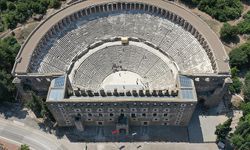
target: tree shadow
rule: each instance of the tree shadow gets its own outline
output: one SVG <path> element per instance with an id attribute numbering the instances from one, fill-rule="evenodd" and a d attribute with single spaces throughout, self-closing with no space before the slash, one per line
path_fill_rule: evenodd
<path id="1" fill-rule="evenodd" d="M 65 136 L 72 142 L 179 142 L 200 143 L 205 143 L 205 138 L 207 133 L 203 133 L 204 131 L 207 132 L 206 128 L 211 126 L 204 125 L 204 121 L 209 120 L 211 121 L 211 116 L 215 117 L 219 115 L 225 115 L 231 118 L 232 114 L 231 112 L 222 112 L 218 113 L 218 111 L 214 108 L 207 109 L 209 108 L 204 107 L 200 104 L 197 104 L 197 107 L 193 114 L 192 118 L 188 126 L 184 127 L 172 126 L 130 126 L 128 135 L 116 135 L 118 134 L 112 135 L 112 131 L 116 129 L 115 126 L 85 126 L 84 131 L 79 131 L 74 127 L 57 127 L 53 128 L 51 132 L 59 139 Z M 137 135 L 133 135 L 134 132 Z M 203 118 L 202 123 L 200 122 Z M 44 130 L 47 132 L 49 130 Z M 229 104 L 224 104 L 227 105 Z M 225 106 L 228 107 L 230 106 Z M 212 134 L 214 133 L 209 133 Z"/>
<path id="2" fill-rule="evenodd" d="M 250 66 L 247 66 L 241 69 L 240 70 L 239 74 L 238 75 L 239 77 L 244 78 L 245 78 L 246 74 L 250 71 L 249 67 L 250 69 Z"/>
<path id="3" fill-rule="evenodd" d="M 220 38 L 224 43 L 226 45 L 233 44 L 237 44 L 241 41 L 240 40 L 239 36 L 234 36 L 230 38 Z"/>
<path id="4" fill-rule="evenodd" d="M 193 9 L 197 7 L 196 3 L 195 5 L 191 0 L 189 1 L 181 0 L 179 1 L 187 7 L 191 9 Z"/>
<path id="5" fill-rule="evenodd" d="M 1 103 L 0 108 L 0 114 L 4 116 L 6 120 L 7 119 L 13 117 L 20 119 L 25 119 L 28 114 L 27 110 L 23 110 L 24 107 L 19 103 L 15 103 L 3 102 L 5 103 Z"/>
<path id="6" fill-rule="evenodd" d="M 246 5 L 250 5 L 250 1 L 248 0 L 241 0 L 242 3 Z"/>
<path id="7" fill-rule="evenodd" d="M 64 135 L 65 136 L 72 142 L 147 142 L 145 141 L 152 142 L 188 142 L 188 132 L 187 127 L 167 126 L 130 126 L 129 131 L 130 129 L 129 134 L 112 134 L 112 131 L 116 129 L 115 126 L 85 126 L 85 131 L 78 131 L 76 128 L 72 127 L 58 127 L 55 132 L 56 137 L 61 139 Z M 167 134 L 162 134 L 162 133 L 166 133 Z"/>
<path id="8" fill-rule="evenodd" d="M 202 106 L 204 105 L 198 104 L 197 103 L 197 107 L 195 111 L 194 112 L 188 127 L 189 135 L 189 142 L 192 143 L 202 143 L 204 142 L 203 135 L 201 127 L 201 122 L 200 124 L 199 116 L 203 114 L 206 109 Z"/>

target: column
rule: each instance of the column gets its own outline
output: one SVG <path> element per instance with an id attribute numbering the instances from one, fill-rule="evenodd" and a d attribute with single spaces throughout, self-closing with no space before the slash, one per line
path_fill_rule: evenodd
<path id="1" fill-rule="evenodd" d="M 113 3 L 113 10 L 116 11 L 117 9 L 117 4 L 115 3 Z"/>
<path id="2" fill-rule="evenodd" d="M 82 17 L 82 13 L 81 10 L 76 13 L 78 13 L 78 17 L 81 18 Z"/>
<path id="3" fill-rule="evenodd" d="M 196 30 L 194 27 L 193 27 L 191 31 L 191 33 L 193 36 Z"/>
<path id="4" fill-rule="evenodd" d="M 139 6 L 140 4 L 140 10 L 144 10 L 144 4 L 140 3 Z"/>
<path id="5" fill-rule="evenodd" d="M 191 24 L 188 24 L 187 31 L 191 31 L 190 30 L 192 26 Z"/>
<path id="6" fill-rule="evenodd" d="M 128 10 L 131 10 L 131 3 L 128 3 L 127 6 Z"/>
<path id="7" fill-rule="evenodd" d="M 179 23 L 183 28 L 185 20 L 182 18 L 180 18 L 180 23 Z"/>
<path id="8" fill-rule="evenodd" d="M 189 23 L 185 21 L 184 24 L 183 28 L 184 26 L 184 29 L 187 29 L 188 24 Z"/>
<path id="9" fill-rule="evenodd" d="M 148 11 L 149 10 L 149 6 L 146 4 L 144 4 L 144 11 Z"/>
<path id="10" fill-rule="evenodd" d="M 83 17 L 86 16 L 87 12 L 86 14 L 86 9 L 83 9 L 81 12 Z"/>
<path id="11" fill-rule="evenodd" d="M 158 8 L 158 10 L 157 14 L 160 15 L 161 15 L 161 8 Z"/>
<path id="12" fill-rule="evenodd" d="M 90 8 L 86 8 L 86 15 L 90 15 Z"/>
<path id="13" fill-rule="evenodd" d="M 173 13 L 171 12 L 170 11 L 169 20 L 172 20 L 173 17 Z"/>
<path id="14" fill-rule="evenodd" d="M 166 15 L 165 15 L 168 20 L 169 18 L 169 14 L 170 16 L 169 11 L 166 11 Z"/>
<path id="15" fill-rule="evenodd" d="M 68 16 L 66 18 L 65 17 L 66 25 L 70 24 L 70 20 Z"/>
<path id="16" fill-rule="evenodd" d="M 166 14 L 166 10 L 162 9 L 162 11 L 161 15 L 164 17 Z"/>
<path id="17" fill-rule="evenodd" d="M 199 33 L 197 30 L 196 30 L 194 34 L 195 38 L 197 38 Z"/>
<path id="18" fill-rule="evenodd" d="M 149 5 L 149 11 L 147 12 L 152 12 L 152 10 L 153 10 L 151 5 Z"/>
<path id="19" fill-rule="evenodd" d="M 176 19 L 176 23 L 180 24 L 180 20 L 181 20 L 179 16 L 177 16 Z"/>
<path id="20" fill-rule="evenodd" d="M 102 12 L 104 12 L 104 10 L 103 5 L 101 5 L 99 6 L 100 10 L 100 14 Z"/>
<path id="21" fill-rule="evenodd" d="M 121 10 L 121 3 L 117 3 L 117 10 Z"/>

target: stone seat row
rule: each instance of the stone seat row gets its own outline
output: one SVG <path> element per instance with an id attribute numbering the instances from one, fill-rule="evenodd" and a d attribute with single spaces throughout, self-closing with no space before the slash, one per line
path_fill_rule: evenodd
<path id="1" fill-rule="evenodd" d="M 79 45 L 87 45 L 96 40 L 101 39 L 107 35 L 114 36 L 119 36 L 119 30 L 122 30 L 125 35 L 130 34 L 127 36 L 135 36 L 141 38 L 145 38 L 150 41 L 161 47 L 163 51 L 171 55 L 177 59 L 175 61 L 182 60 L 183 56 L 179 55 L 178 51 L 190 51 L 182 54 L 187 54 L 192 53 L 193 49 L 185 49 L 190 43 L 195 41 L 195 37 L 192 37 L 190 33 L 186 33 L 181 27 L 161 18 L 157 17 L 153 17 L 149 15 L 145 14 L 146 15 L 140 14 L 141 15 L 135 14 L 127 14 L 125 15 L 110 16 L 90 21 L 87 22 L 75 29 L 71 28 L 69 29 L 73 29 L 65 33 L 65 35 L 58 39 L 54 44 L 48 51 L 49 54 L 57 55 L 56 59 L 61 59 L 59 60 L 70 62 L 63 65 L 67 66 L 77 53 L 83 49 L 79 48 Z M 131 23 L 131 21 L 125 22 L 126 18 L 132 17 L 130 15 L 135 15 L 137 19 L 143 22 L 143 20 L 152 19 L 154 20 L 154 24 L 142 24 L 138 23 L 136 27 L 131 25 L 131 32 L 124 32 L 122 27 L 116 26 L 120 24 L 124 26 Z M 157 25 L 156 27 L 159 31 L 163 30 L 163 32 L 154 31 L 151 28 L 152 25 Z M 165 32 L 164 30 L 167 26 L 169 29 Z M 138 32 L 137 29 L 139 29 L 141 28 L 142 32 Z M 107 30 L 112 32 L 107 33 L 103 32 Z M 150 31 L 151 33 L 151 29 L 153 34 L 146 34 Z M 101 26 L 107 24 L 107 28 Z M 199 46 L 199 50 L 203 49 Z M 54 66 L 58 65 L 55 62 Z M 180 40 L 179 37 L 183 37 Z M 197 40 L 195 43 L 198 44 Z M 117 30 L 112 30 L 115 28 Z M 177 51 L 176 47 L 179 49 Z M 151 23 L 151 21 L 148 22 Z"/>

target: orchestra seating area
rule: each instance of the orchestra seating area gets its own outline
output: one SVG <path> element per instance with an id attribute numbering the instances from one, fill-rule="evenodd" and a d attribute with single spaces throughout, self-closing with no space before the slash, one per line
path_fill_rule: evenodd
<path id="1" fill-rule="evenodd" d="M 118 71 L 128 71 L 133 72 L 141 76 L 146 84 L 146 86 L 152 89 L 166 89 L 167 87 L 171 87 L 175 85 L 175 81 L 173 72 L 166 63 L 154 54 L 142 48 L 134 46 L 128 45 L 126 46 L 118 45 L 116 46 L 107 47 L 96 52 L 89 56 L 82 62 L 80 67 L 74 72 L 76 72 L 73 80 L 73 84 L 79 87 L 83 87 L 86 89 L 91 89 L 93 90 L 98 89 L 102 86 L 100 86 L 105 78 L 112 73 Z"/>

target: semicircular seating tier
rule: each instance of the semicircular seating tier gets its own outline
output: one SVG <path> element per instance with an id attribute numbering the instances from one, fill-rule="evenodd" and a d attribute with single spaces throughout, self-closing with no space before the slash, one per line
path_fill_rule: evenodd
<path id="1" fill-rule="evenodd" d="M 151 52 L 143 48 L 129 45 L 124 46 L 122 45 L 117 45 L 113 46 L 110 46 L 97 51 L 92 54 L 82 61 L 79 67 L 74 71 L 74 75 L 72 84 L 77 87 L 81 87 L 81 88 L 94 90 L 102 88 L 100 87 L 105 78 L 111 74 L 117 71 L 128 71 L 133 72 L 139 75 L 143 78 L 143 82 L 146 87 L 153 89 L 165 89 L 175 87 L 175 78 L 177 71 L 174 67 L 170 67 L 171 61 L 169 60 L 163 60 L 159 57 Z"/>
<path id="2" fill-rule="evenodd" d="M 166 18 L 157 15 L 142 11 L 128 11 L 124 12 L 114 11 L 116 12 L 98 13 L 82 17 L 76 21 L 71 23 L 60 32 L 53 34 L 51 38 L 45 43 L 38 45 L 34 52 L 29 66 L 30 72 L 37 73 L 51 73 L 66 72 L 74 57 L 85 50 L 91 44 L 99 40 L 106 39 L 119 36 L 124 37 L 135 37 L 146 40 L 155 45 L 174 60 L 182 73 L 214 73 L 211 62 L 206 52 L 194 36 L 179 25 L 172 22 Z M 131 59 L 130 62 L 134 68 L 139 67 L 136 61 Z M 110 72 L 111 68 L 104 67 Z"/>

